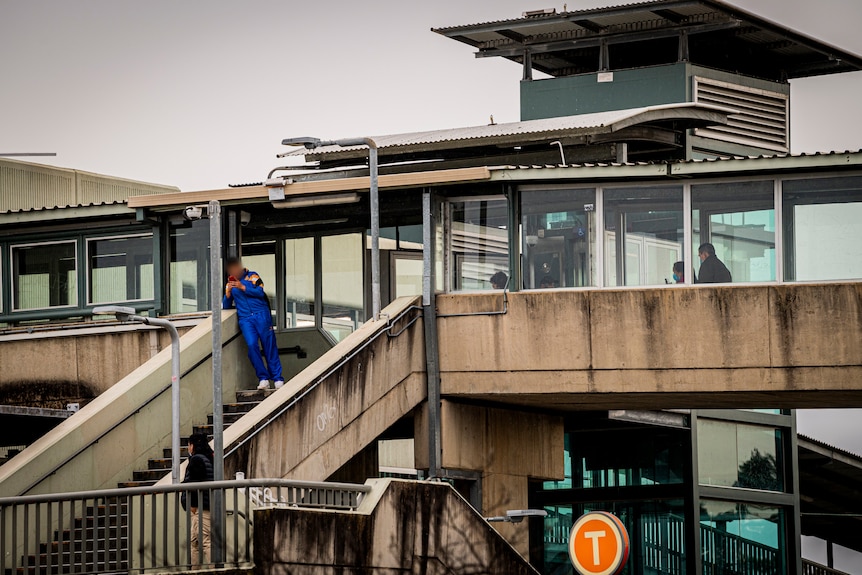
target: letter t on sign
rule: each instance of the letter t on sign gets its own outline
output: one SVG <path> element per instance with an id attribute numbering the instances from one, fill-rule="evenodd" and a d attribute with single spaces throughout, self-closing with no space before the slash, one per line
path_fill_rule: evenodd
<path id="1" fill-rule="evenodd" d="M 594 565 L 598 566 L 601 562 L 599 547 L 599 539 L 605 537 L 608 533 L 605 531 L 589 531 L 584 533 L 584 538 L 592 540 L 593 560 Z"/>

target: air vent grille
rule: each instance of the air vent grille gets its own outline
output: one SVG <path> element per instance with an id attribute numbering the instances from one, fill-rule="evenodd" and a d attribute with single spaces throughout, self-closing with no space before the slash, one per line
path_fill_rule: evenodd
<path id="1" fill-rule="evenodd" d="M 717 140 L 782 152 L 789 152 L 788 108 L 789 100 L 786 94 L 700 77 L 694 77 L 695 102 L 724 107 L 735 111 L 726 126 L 717 126 L 695 130 L 697 135 Z"/>

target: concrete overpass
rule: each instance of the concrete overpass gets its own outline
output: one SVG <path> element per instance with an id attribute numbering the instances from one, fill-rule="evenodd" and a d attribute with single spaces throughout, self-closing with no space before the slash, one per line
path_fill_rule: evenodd
<path id="1" fill-rule="evenodd" d="M 813 408 L 862 406 L 862 283 L 825 283 L 821 284 L 700 286 L 666 289 L 553 290 L 512 293 L 449 294 L 437 296 L 442 396 L 556 410 L 704 408 Z"/>

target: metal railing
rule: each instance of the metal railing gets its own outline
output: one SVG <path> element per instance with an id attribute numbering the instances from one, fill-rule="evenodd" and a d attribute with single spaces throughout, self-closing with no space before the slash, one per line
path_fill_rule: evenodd
<path id="1" fill-rule="evenodd" d="M 803 558 L 802 563 L 802 575 L 849 575 L 846 573 Z"/>
<path id="2" fill-rule="evenodd" d="M 276 479 L 241 480 L 0 498 L 0 573 L 35 575 L 72 572 L 86 574 L 153 571 L 168 568 L 190 568 L 211 563 L 210 558 L 221 558 L 219 565 L 241 567 L 252 564 L 253 510 L 268 507 L 292 507 L 355 511 L 370 487 L 363 485 L 302 482 Z M 220 497 L 225 511 L 222 533 L 209 533 L 209 511 L 193 510 L 192 503 L 203 507 Z"/>

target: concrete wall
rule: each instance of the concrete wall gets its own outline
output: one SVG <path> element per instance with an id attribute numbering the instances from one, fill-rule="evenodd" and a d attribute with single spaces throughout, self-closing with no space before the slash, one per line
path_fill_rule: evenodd
<path id="1" fill-rule="evenodd" d="M 442 389 L 444 396 L 488 400 L 560 410 L 605 409 L 804 407 L 862 407 L 862 283 L 830 283 L 826 284 L 702 286 L 659 289 L 556 290 L 510 293 L 507 314 L 439 318 Z M 482 313 L 503 308 L 501 293 L 438 295 L 439 314 Z"/>
<path id="2" fill-rule="evenodd" d="M 120 326 L 112 325 L 63 330 L 59 329 L 29 334 L 23 333 L 0 336 L 0 404 L 64 409 L 67 402 L 90 400 L 106 390 L 170 345 L 169 335 L 162 330 L 140 326 Z M 186 325 L 178 328 L 181 334 L 187 332 L 192 326 Z"/>
<path id="3" fill-rule="evenodd" d="M 475 472 L 481 477 L 481 512 L 487 516 L 502 516 L 510 509 L 525 509 L 529 507 L 528 486 L 530 480 L 564 479 L 564 426 L 562 417 L 540 413 L 480 406 L 444 400 L 441 407 L 442 435 L 442 463 L 444 469 Z M 494 527 L 525 557 L 529 554 L 529 539 L 528 524 L 495 523 Z M 427 447 L 426 411 L 417 418 L 416 467 L 428 468 Z"/>
<path id="4" fill-rule="evenodd" d="M 499 575 L 527 575 L 537 573 L 507 542 L 496 534 L 468 504 L 449 485 L 391 480 L 374 480 L 372 491 L 355 513 L 285 509 L 257 510 L 254 514 L 255 573 L 263 575 L 321 575 L 336 572 L 374 574 L 411 573 L 418 575 L 470 575 L 478 573 L 493 573 Z"/>
<path id="5" fill-rule="evenodd" d="M 77 491 L 96 489 L 115 488 L 118 482 L 131 480 L 132 470 L 146 468 L 147 459 L 161 453 L 162 448 L 170 446 L 171 416 L 171 351 L 167 348 L 135 370 L 0 468 L 0 496 Z M 207 319 L 181 338 L 181 412 L 182 434 L 189 435 L 193 424 L 204 422 L 212 409 L 211 323 Z M 235 393 L 236 384 L 247 369 L 246 347 L 239 333 L 234 312 L 225 312 L 223 319 L 224 350 L 223 355 L 224 396 L 229 402 Z"/>
<path id="6" fill-rule="evenodd" d="M 386 321 L 368 322 L 350 335 L 227 430 L 225 434 L 225 453 L 244 442 L 226 461 L 226 476 L 231 476 L 237 471 L 244 471 L 247 477 L 300 479 L 314 481 L 326 480 L 366 447 L 375 443 L 379 435 L 415 408 L 427 396 L 424 369 L 424 340 L 421 320 L 408 324 L 420 312 L 411 308 L 414 298 L 401 298 L 383 310 L 387 317 L 397 318 L 403 313 L 408 314 L 389 325 Z M 265 425 L 260 432 L 252 436 L 254 429 Z M 349 361 L 337 367 L 346 356 Z"/>

